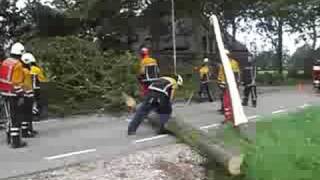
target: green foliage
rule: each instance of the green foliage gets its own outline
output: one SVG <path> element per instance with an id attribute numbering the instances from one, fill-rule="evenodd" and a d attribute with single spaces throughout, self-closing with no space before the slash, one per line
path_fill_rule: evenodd
<path id="1" fill-rule="evenodd" d="M 278 73 L 277 73 L 266 72 L 262 74 L 258 73 L 256 77 L 256 81 L 259 83 L 270 85 L 278 85 L 284 83 L 284 81 L 286 78 L 285 76 Z"/>
<path id="2" fill-rule="evenodd" d="M 34 39 L 29 44 L 31 52 L 33 52 L 46 70 L 47 74 L 59 93 L 51 93 L 57 96 L 49 98 L 54 100 L 54 102 L 58 102 L 67 107 L 66 109 L 76 109 L 80 107 L 85 108 L 82 106 L 86 103 L 89 109 L 105 108 L 109 110 L 120 110 L 123 104 L 120 93 L 125 92 L 131 95 L 136 95 L 137 91 L 137 83 L 135 78 L 134 65 L 138 62 L 135 57 L 128 53 L 124 53 L 120 55 L 112 51 L 100 52 L 94 43 L 70 36 L 68 37 L 59 37 L 43 39 Z"/>
<path id="3" fill-rule="evenodd" d="M 272 118 L 272 122 L 265 122 L 257 123 L 257 131 L 255 147 L 247 150 L 245 172 L 247 180 L 268 180 L 272 179 L 283 180 L 302 180 L 300 179 L 317 180 L 320 176 L 320 157 L 319 153 L 320 147 L 320 135 L 318 129 L 320 122 L 319 120 L 320 116 L 318 107 L 309 109 L 303 112 L 297 113 L 287 116 L 276 117 Z"/>
<path id="4" fill-rule="evenodd" d="M 290 69 L 292 73 L 289 74 L 293 77 L 295 76 L 299 76 L 297 77 L 301 76 L 295 72 L 298 70 L 303 69 L 304 71 L 304 73 L 303 77 L 307 78 L 311 78 L 312 74 L 312 66 L 314 61 L 317 56 L 315 55 L 315 51 L 307 44 L 297 49 L 295 53 L 292 56 L 290 60 Z"/>
<path id="5" fill-rule="evenodd" d="M 74 33 L 79 29 L 80 25 L 80 20 L 77 18 L 68 18 L 64 13 L 60 12 L 59 11 L 48 6 L 44 5 L 39 2 L 35 1 L 29 3 L 28 4 L 25 9 L 26 11 L 30 16 L 29 23 L 33 25 L 30 26 L 35 26 L 35 29 L 40 36 L 62 36 L 69 35 Z"/>
<path id="6" fill-rule="evenodd" d="M 23 24 L 24 16 L 23 18 L 22 11 L 16 7 L 16 2 L 17 4 L 18 0 L 1 0 L 0 3 L 0 48 L 11 40 L 14 39 L 18 39 L 16 38 L 24 33 L 20 29 Z"/>

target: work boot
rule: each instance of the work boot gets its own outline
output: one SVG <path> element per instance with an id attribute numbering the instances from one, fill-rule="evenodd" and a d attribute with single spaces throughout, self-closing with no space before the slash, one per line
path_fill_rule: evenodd
<path id="1" fill-rule="evenodd" d="M 17 148 L 21 148 L 27 146 L 27 143 L 23 141 L 22 141 L 20 137 L 12 137 L 12 140 L 11 147 L 15 149 Z"/>
<path id="2" fill-rule="evenodd" d="M 252 106 L 255 107 L 257 107 L 257 101 L 255 100 L 252 101 Z"/>
<path id="3" fill-rule="evenodd" d="M 21 133 L 22 137 L 24 138 L 28 137 L 28 125 L 29 127 L 28 122 L 22 122 L 21 125 L 21 130 L 22 128 Z"/>
<path id="4" fill-rule="evenodd" d="M 28 131 L 29 137 L 33 137 L 37 135 L 39 133 L 33 129 L 33 124 L 34 123 L 30 122 L 28 124 Z"/>
<path id="5" fill-rule="evenodd" d="M 244 99 L 242 103 L 242 106 L 248 106 L 248 99 Z"/>
<path id="6" fill-rule="evenodd" d="M 11 142 L 10 131 L 7 131 L 6 134 L 6 140 L 8 145 L 12 143 Z"/>
<path id="7" fill-rule="evenodd" d="M 136 132 L 132 132 L 128 131 L 128 136 L 131 136 L 136 135 Z"/>
<path id="8" fill-rule="evenodd" d="M 157 133 L 158 135 L 167 134 L 168 134 L 168 131 L 166 130 L 164 125 L 160 125 L 160 127 Z"/>
<path id="9" fill-rule="evenodd" d="M 224 114 L 224 109 L 222 108 L 217 111 L 221 114 Z"/>
<path id="10" fill-rule="evenodd" d="M 25 138 L 29 137 L 29 131 L 26 129 L 22 129 L 21 134 L 23 138 Z"/>

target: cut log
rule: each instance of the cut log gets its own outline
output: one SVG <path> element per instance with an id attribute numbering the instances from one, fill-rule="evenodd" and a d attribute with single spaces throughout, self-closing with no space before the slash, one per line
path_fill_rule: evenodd
<path id="1" fill-rule="evenodd" d="M 243 161 L 243 156 L 239 154 L 234 154 L 227 150 L 220 144 L 214 144 L 213 142 L 207 134 L 199 129 L 198 129 L 187 123 L 183 120 L 182 116 L 177 115 L 173 116 L 166 125 L 166 129 L 176 136 L 178 138 L 191 147 L 205 157 L 223 166 L 231 175 L 236 176 L 242 174 L 240 169 Z M 151 114 L 148 118 L 153 125 L 158 126 L 159 124 L 158 118 L 155 114 Z"/>

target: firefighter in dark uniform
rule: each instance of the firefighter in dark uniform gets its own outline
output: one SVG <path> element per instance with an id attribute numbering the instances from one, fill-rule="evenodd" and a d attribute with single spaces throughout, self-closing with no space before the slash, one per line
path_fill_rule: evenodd
<path id="1" fill-rule="evenodd" d="M 175 93 L 179 86 L 183 86 L 183 78 L 179 75 L 175 75 L 175 77 L 161 77 L 156 81 L 152 83 L 149 87 L 149 91 L 141 105 L 137 110 L 132 120 L 129 125 L 128 130 L 128 135 L 135 135 L 137 129 L 141 123 L 143 121 L 144 117 L 148 115 L 150 111 L 155 110 L 160 116 L 160 128 L 158 134 L 162 134 L 165 133 L 165 125 L 169 119 L 172 112 L 172 103 L 174 99 Z"/>
<path id="2" fill-rule="evenodd" d="M 200 80 L 200 89 L 198 93 L 201 100 L 203 96 L 201 95 L 205 94 L 207 95 L 209 102 L 213 102 L 213 101 L 209 88 L 209 84 L 210 78 L 209 80 L 210 74 L 210 69 L 208 65 L 209 60 L 208 58 L 204 58 L 203 63 L 199 70 Z"/>
<path id="3" fill-rule="evenodd" d="M 248 65 L 247 66 L 243 68 L 242 83 L 244 86 L 244 96 L 242 104 L 244 106 L 248 106 L 248 102 L 251 95 L 251 102 L 253 107 L 256 107 L 257 105 L 257 92 L 255 80 L 256 78 L 256 66 L 254 62 L 253 61 L 252 56 L 249 56 L 248 63 Z"/>

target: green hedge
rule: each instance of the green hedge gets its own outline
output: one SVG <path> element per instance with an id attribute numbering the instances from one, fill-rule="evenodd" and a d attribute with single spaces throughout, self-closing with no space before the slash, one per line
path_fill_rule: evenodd
<path id="1" fill-rule="evenodd" d="M 51 85 L 48 89 L 49 93 L 49 103 L 51 111 L 60 114 L 71 114 L 84 109 L 87 111 L 102 109 L 113 111 L 119 111 L 124 107 L 124 103 L 121 98 L 121 92 L 125 92 L 136 97 L 138 88 L 135 75 L 135 67 L 138 62 L 135 56 L 127 52 L 118 53 L 111 51 L 101 52 L 95 44 L 89 41 L 83 40 L 73 36 L 69 37 L 58 37 L 42 39 L 33 39 L 29 44 L 29 50 L 34 53 L 41 65 L 46 71 L 47 75 L 50 79 Z"/>

